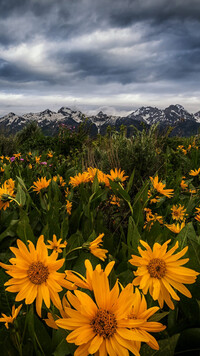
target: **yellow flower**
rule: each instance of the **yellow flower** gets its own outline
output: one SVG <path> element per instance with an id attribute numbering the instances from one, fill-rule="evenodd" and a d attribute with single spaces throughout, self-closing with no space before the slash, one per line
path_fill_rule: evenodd
<path id="1" fill-rule="evenodd" d="M 116 206 L 120 207 L 120 198 L 114 195 L 111 195 L 110 200 L 111 201 L 109 201 L 111 205 L 118 205 Z"/>
<path id="2" fill-rule="evenodd" d="M 6 210 L 8 208 L 10 203 L 15 196 L 14 191 L 14 186 L 15 182 L 11 179 L 7 180 L 6 180 L 0 188 L 0 211 L 1 209 Z"/>
<path id="3" fill-rule="evenodd" d="M 200 172 L 200 168 L 194 170 L 190 170 L 189 175 L 193 176 L 197 176 Z"/>
<path id="4" fill-rule="evenodd" d="M 28 248 L 26 246 L 21 240 L 17 239 L 17 244 L 18 248 L 14 247 L 10 247 L 10 250 L 14 253 L 16 257 L 9 260 L 11 264 L 10 266 L 0 262 L 0 266 L 7 270 L 6 273 L 13 277 L 4 284 L 7 286 L 6 290 L 10 292 L 18 293 L 15 299 L 16 301 L 20 301 L 24 299 L 26 304 L 32 304 L 36 299 L 36 311 L 40 317 L 43 299 L 47 308 L 50 308 L 50 300 L 58 309 L 62 308 L 58 292 L 62 291 L 62 286 L 68 289 L 73 289 L 75 288 L 73 284 L 65 280 L 65 274 L 57 272 L 62 266 L 65 260 L 63 259 L 57 260 L 58 253 L 53 252 L 49 257 L 47 247 L 44 242 L 44 238 L 42 234 L 38 239 L 36 249 L 30 240 Z"/>
<path id="5" fill-rule="evenodd" d="M 49 186 L 51 179 L 47 180 L 46 181 L 46 177 L 42 177 L 42 178 L 37 180 L 37 181 L 33 183 L 34 185 L 32 187 L 34 192 L 35 190 L 37 193 L 37 194 L 43 189 L 47 188 Z"/>
<path id="6" fill-rule="evenodd" d="M 159 346 L 156 340 L 149 332 L 158 332 L 162 331 L 167 327 L 158 322 L 148 321 L 149 318 L 159 310 L 159 307 L 152 307 L 148 309 L 147 308 L 147 304 L 144 295 L 139 292 L 138 288 L 136 288 L 134 293 L 133 296 L 133 303 L 131 312 L 129 316 L 127 317 L 130 319 L 143 319 L 145 323 L 141 325 L 138 329 L 138 330 L 141 334 L 145 335 L 150 339 L 147 343 L 149 346 L 155 350 L 159 350 Z M 137 341 L 136 345 L 139 352 L 141 346 L 141 342 Z"/>
<path id="7" fill-rule="evenodd" d="M 39 163 L 40 161 L 41 155 L 37 157 L 36 155 L 35 159 L 36 163 Z"/>
<path id="8" fill-rule="evenodd" d="M 94 180 L 95 175 L 97 175 L 97 180 L 98 178 L 99 183 L 103 183 L 107 186 L 109 186 L 109 180 L 106 174 L 105 174 L 100 170 L 96 168 L 90 167 L 87 170 L 88 176 L 90 181 L 93 182 Z"/>
<path id="9" fill-rule="evenodd" d="M 13 154 L 14 157 L 18 159 L 19 159 L 19 158 L 21 155 L 21 153 L 17 153 L 19 154 Z"/>
<path id="10" fill-rule="evenodd" d="M 175 289 L 190 298 L 192 297 L 190 291 L 183 285 L 195 283 L 196 277 L 199 273 L 191 269 L 181 266 L 190 260 L 188 258 L 184 259 L 179 259 L 188 251 L 188 247 L 173 255 L 174 251 L 178 248 L 178 242 L 167 252 L 168 245 L 171 240 L 166 241 L 163 245 L 155 243 L 152 250 L 146 241 L 139 241 L 145 247 L 145 251 L 138 247 L 138 250 L 141 256 L 132 255 L 132 259 L 128 261 L 133 265 L 138 267 L 137 271 L 134 273 L 136 277 L 133 281 L 133 285 L 138 286 L 146 295 L 149 289 L 149 292 L 155 301 L 156 299 L 162 309 L 165 300 L 170 309 L 174 309 L 174 305 L 171 299 L 171 297 L 179 302 L 180 299 L 174 289 Z"/>
<path id="11" fill-rule="evenodd" d="M 103 240 L 104 233 L 102 233 L 93 241 L 89 244 L 89 249 L 92 254 L 97 257 L 103 261 L 106 259 L 106 253 L 109 251 L 100 247 L 102 244 L 103 243 L 102 238 Z"/>
<path id="12" fill-rule="evenodd" d="M 53 234 L 53 241 L 48 240 L 49 245 L 47 245 L 48 250 L 49 249 L 53 249 L 52 250 L 58 253 L 61 253 L 62 252 L 62 248 L 65 248 L 67 244 L 66 240 L 64 243 L 61 243 L 61 239 L 62 241 L 61 237 L 58 241 L 56 236 L 57 235 Z"/>
<path id="13" fill-rule="evenodd" d="M 89 180 L 89 181 L 93 182 L 95 176 L 98 172 L 100 170 L 96 169 L 98 168 L 88 167 L 87 172 Z"/>
<path id="14" fill-rule="evenodd" d="M 66 185 L 66 183 L 63 178 L 64 177 L 60 176 L 59 179 L 60 184 L 62 187 Z"/>
<path id="15" fill-rule="evenodd" d="M 166 227 L 173 232 L 178 234 L 185 226 L 185 222 L 184 221 L 180 224 L 179 223 L 175 224 L 165 224 Z"/>
<path id="16" fill-rule="evenodd" d="M 6 170 L 1 167 L 0 170 L 0 172 L 4 172 Z"/>
<path id="17" fill-rule="evenodd" d="M 51 158 L 53 157 L 53 153 L 49 151 L 47 155 L 50 159 Z"/>
<path id="18" fill-rule="evenodd" d="M 121 169 L 119 169 L 115 168 L 115 170 L 111 169 L 110 172 L 111 173 L 107 175 L 108 178 L 113 181 L 119 182 L 123 182 L 129 177 L 124 175 L 125 173 L 124 169 L 122 172 Z"/>
<path id="19" fill-rule="evenodd" d="M 44 319 L 44 320 L 48 326 L 54 329 L 58 329 L 58 327 L 55 322 L 55 320 L 59 319 L 59 316 L 54 314 L 52 315 L 51 313 L 47 313 L 47 319 Z M 70 305 L 67 300 L 66 297 L 66 295 L 64 295 L 62 299 L 62 307 L 59 311 L 61 315 L 63 318 L 67 318 L 68 316 L 68 315 L 65 310 L 66 307 L 70 307 Z"/>
<path id="20" fill-rule="evenodd" d="M 186 177 L 183 177 L 181 182 L 180 185 L 183 190 L 186 190 L 188 188 L 188 184 L 186 183 L 185 182 L 184 178 Z"/>
<path id="21" fill-rule="evenodd" d="M 70 177 L 69 184 L 70 184 L 74 187 L 76 187 L 82 183 L 86 183 L 89 182 L 89 177 L 87 172 L 83 172 L 82 175 L 80 172 L 79 174 L 74 176 L 75 177 Z"/>
<path id="22" fill-rule="evenodd" d="M 68 214 L 71 215 L 72 205 L 72 201 L 71 203 L 68 199 L 66 202 L 66 209 Z"/>
<path id="23" fill-rule="evenodd" d="M 85 260 L 86 273 L 86 277 L 83 277 L 82 275 L 75 271 L 67 270 L 65 271 L 66 277 L 66 279 L 73 283 L 77 286 L 81 288 L 92 290 L 93 290 L 92 281 L 94 275 L 94 271 L 95 271 L 102 274 L 103 273 L 105 273 L 108 277 L 115 263 L 115 261 L 108 263 L 105 269 L 105 271 L 103 271 L 100 264 L 97 265 L 93 271 L 93 268 L 91 263 L 89 260 Z"/>
<path id="24" fill-rule="evenodd" d="M 196 213 L 195 219 L 199 222 L 200 222 L 200 208 L 194 208 L 197 210 Z"/>
<path id="25" fill-rule="evenodd" d="M 28 165 L 29 169 L 32 169 L 32 164 L 30 164 Z"/>
<path id="26" fill-rule="evenodd" d="M 132 352 L 135 356 L 140 356 L 135 343 L 137 341 L 149 342 L 149 337 L 140 333 L 139 327 L 145 323 L 145 320 L 132 319 L 128 319 L 132 309 L 133 297 L 133 287 L 130 283 L 120 293 L 117 281 L 111 291 L 109 285 L 108 278 L 105 273 L 99 273 L 95 270 L 93 273 L 92 285 L 94 298 L 93 299 L 87 294 L 81 291 L 75 291 L 75 295 L 67 291 L 68 299 L 73 308 L 67 308 L 65 309 L 69 317 L 56 320 L 57 326 L 72 331 L 66 338 L 68 343 L 73 343 L 78 346 L 73 356 L 86 356 L 90 354 L 96 354 L 106 356 L 107 354 L 112 355 L 128 355 L 128 350 Z"/>
<path id="27" fill-rule="evenodd" d="M 163 217 L 158 215 L 157 213 L 153 214 L 151 209 L 147 208 L 144 209 L 144 210 L 146 213 L 146 221 L 144 225 L 144 229 L 147 228 L 149 232 L 151 228 L 156 221 L 157 221 L 161 224 L 163 224 Z"/>
<path id="28" fill-rule="evenodd" d="M 173 194 L 174 190 L 175 189 L 164 189 L 166 185 L 167 184 L 163 184 L 160 180 L 160 183 L 158 180 L 158 176 L 155 176 L 155 178 L 151 177 L 150 178 L 152 184 L 155 190 L 156 190 L 161 194 L 169 198 L 171 198 Z"/>
<path id="29" fill-rule="evenodd" d="M 0 318 L 0 322 L 5 322 L 5 325 L 7 329 L 9 328 L 8 323 L 11 323 L 12 324 L 17 317 L 19 313 L 22 306 L 22 304 L 20 305 L 15 309 L 15 305 L 12 306 L 12 312 L 11 316 L 6 316 L 6 315 L 2 313 L 1 316 L 2 314 L 2 318 Z"/>
<path id="30" fill-rule="evenodd" d="M 178 205 L 173 205 L 172 209 L 171 207 L 172 214 L 172 218 L 175 220 L 181 220 L 181 221 L 185 219 L 185 216 L 188 214 L 185 214 L 186 210 L 185 208 L 184 210 L 184 205 L 183 207 L 180 203 L 178 208 Z"/>

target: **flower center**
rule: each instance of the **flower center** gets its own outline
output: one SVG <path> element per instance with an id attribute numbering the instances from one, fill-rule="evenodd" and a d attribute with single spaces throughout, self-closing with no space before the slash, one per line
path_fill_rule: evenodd
<path id="1" fill-rule="evenodd" d="M 160 279 L 163 278 L 166 272 L 166 264 L 163 260 L 158 258 L 151 259 L 147 267 L 149 273 L 152 278 L 156 278 Z"/>
<path id="2" fill-rule="evenodd" d="M 27 272 L 29 279 L 32 283 L 38 285 L 44 283 L 47 279 L 49 274 L 48 267 L 44 266 L 45 265 L 41 262 L 33 262 L 30 266 Z"/>
<path id="3" fill-rule="evenodd" d="M 95 317 L 91 322 L 90 325 L 92 325 L 93 330 L 95 334 L 97 334 L 101 336 L 103 336 L 103 338 L 110 338 L 116 331 L 117 325 L 117 321 L 113 313 L 110 312 L 106 310 L 100 309 L 99 309 Z"/>

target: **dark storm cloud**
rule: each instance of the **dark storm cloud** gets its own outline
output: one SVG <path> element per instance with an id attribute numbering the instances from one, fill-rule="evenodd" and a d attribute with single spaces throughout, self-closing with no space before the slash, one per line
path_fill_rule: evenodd
<path id="1" fill-rule="evenodd" d="M 64 92 L 69 95 L 83 97 L 88 93 L 101 99 L 106 98 L 113 93 L 126 96 L 132 93 L 145 93 L 149 92 L 159 96 L 161 92 L 165 95 L 175 92 L 183 94 L 191 90 L 192 100 L 200 97 L 199 89 L 200 73 L 200 0 L 57 0 L 0 0 L 0 82 L 1 90 L 12 93 L 12 89 L 25 94 L 32 93 L 55 93 L 59 94 Z"/>

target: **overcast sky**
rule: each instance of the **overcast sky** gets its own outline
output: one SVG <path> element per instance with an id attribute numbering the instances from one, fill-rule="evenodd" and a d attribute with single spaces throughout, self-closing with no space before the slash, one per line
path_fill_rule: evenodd
<path id="1" fill-rule="evenodd" d="M 67 106 L 73 109 L 78 109 L 86 113 L 94 112 L 100 109 L 107 113 L 122 113 L 129 112 L 142 106 L 155 106 L 162 109 L 171 104 L 181 104 L 190 112 L 200 111 L 200 0 L 63 0 L 0 0 L 0 117 L 11 111 L 18 114 L 41 111 L 47 108 L 57 111 L 61 106 Z"/>

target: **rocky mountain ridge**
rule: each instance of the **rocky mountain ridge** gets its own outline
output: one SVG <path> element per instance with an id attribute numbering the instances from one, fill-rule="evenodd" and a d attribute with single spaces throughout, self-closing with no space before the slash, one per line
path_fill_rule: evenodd
<path id="1" fill-rule="evenodd" d="M 90 116 L 85 115 L 80 111 L 73 110 L 67 107 L 61 107 L 57 113 L 48 109 L 44 111 L 36 113 L 27 113 L 23 115 L 17 115 L 12 112 L 0 118 L 0 132 L 4 132 L 8 134 L 14 134 L 21 130 L 28 122 L 35 121 L 39 124 L 38 125 L 46 135 L 53 135 L 57 133 L 60 125 L 64 125 L 70 128 L 76 129 L 84 121 L 89 131 L 90 135 L 94 136 L 98 133 L 105 134 L 108 126 L 114 127 L 115 129 L 119 130 L 121 125 L 125 125 L 130 132 L 130 127 L 135 127 L 140 130 L 142 130 L 144 126 L 149 127 L 154 124 L 158 124 L 161 129 L 164 129 L 170 126 L 173 127 L 172 135 L 187 136 L 197 134 L 200 127 L 200 111 L 194 114 L 189 113 L 183 106 L 177 104 L 175 105 L 171 105 L 163 110 L 150 106 L 146 107 L 142 107 L 123 117 L 119 116 L 108 115 L 100 111 L 98 114 Z"/>

